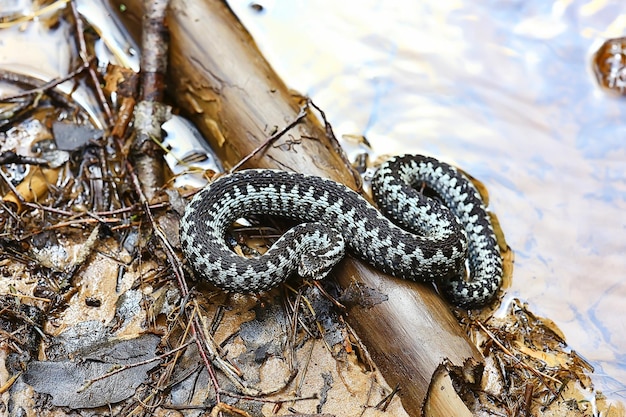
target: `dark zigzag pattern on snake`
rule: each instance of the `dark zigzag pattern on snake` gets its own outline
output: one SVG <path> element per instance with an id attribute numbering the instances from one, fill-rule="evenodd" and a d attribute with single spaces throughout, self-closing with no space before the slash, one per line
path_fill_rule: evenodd
<path id="1" fill-rule="evenodd" d="M 416 155 L 405 155 L 390 159 L 378 169 L 372 181 L 372 191 L 377 205 L 391 220 L 384 216 L 361 196 L 344 185 L 319 177 L 274 170 L 244 170 L 218 178 L 198 193 L 186 208 L 180 227 L 182 249 L 190 264 L 200 277 L 227 291 L 255 293 L 272 288 L 295 272 L 317 278 L 323 277 L 343 255 L 344 244 L 348 252 L 386 273 L 405 279 L 434 282 L 452 303 L 466 307 L 480 306 L 491 300 L 501 285 L 502 261 L 488 213 L 476 188 L 458 169 L 432 158 Z M 287 232 L 263 255 L 257 258 L 242 258 L 230 250 L 225 241 L 226 230 L 239 218 L 260 214 L 279 216 L 305 223 Z M 416 190 L 425 185 L 436 193 L 445 206 Z M 465 259 L 469 256 L 470 280 L 464 280 Z"/>

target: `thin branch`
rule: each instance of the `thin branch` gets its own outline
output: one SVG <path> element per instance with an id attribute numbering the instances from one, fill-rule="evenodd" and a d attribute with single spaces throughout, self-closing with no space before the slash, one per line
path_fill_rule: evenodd
<path id="1" fill-rule="evenodd" d="M 81 392 L 90 387 L 94 383 L 100 380 L 107 378 L 131 368 L 142 366 L 165 358 L 182 350 L 191 345 L 194 341 L 190 341 L 178 347 L 160 355 L 138 362 L 121 366 L 118 367 L 104 374 L 97 377 L 91 379 L 84 384 L 77 392 Z"/>
<path id="2" fill-rule="evenodd" d="M 264 141 L 256 148 L 229 170 L 229 174 L 235 171 L 268 146 L 281 137 L 306 117 L 308 108 L 308 103 L 303 107 L 302 107 L 296 118 L 285 127 L 281 130 L 275 133 L 269 137 Z"/>
<path id="3" fill-rule="evenodd" d="M 26 203 L 24 199 L 6 175 L 2 169 L 0 169 L 0 175 L 11 191 L 12 192 L 13 192 L 20 203 L 22 204 Z"/>
<path id="4" fill-rule="evenodd" d="M 84 36 L 84 28 L 82 19 L 78 12 L 75 1 L 70 1 L 70 8 L 73 16 L 76 29 L 76 33 L 79 49 L 79 54 L 83 64 L 88 67 L 92 85 L 100 103 L 102 109 L 106 117 L 107 127 L 111 125 L 113 120 L 112 112 L 110 107 L 103 92 L 96 72 L 92 64 L 91 60 L 88 59 L 86 44 Z"/>
<path id="5" fill-rule="evenodd" d="M 69 0 L 58 0 L 53 3 L 37 10 L 32 11 L 31 13 L 17 18 L 16 19 L 0 22 L 0 29 L 4 29 L 33 20 L 38 17 L 43 15 L 57 10 L 63 7 Z"/>
<path id="6" fill-rule="evenodd" d="M 62 77 L 56 78 L 46 82 L 37 87 L 30 89 L 14 95 L 0 98 L 0 101 L 11 101 L 30 96 L 30 95 L 43 93 L 73 78 L 82 73 L 85 69 L 89 68 L 90 64 L 96 58 L 90 57 L 85 61 L 77 68 L 66 75 Z"/>
<path id="7" fill-rule="evenodd" d="M 138 213 L 142 212 L 142 206 L 137 206 L 137 205 L 119 208 L 119 209 L 103 211 L 87 211 L 80 213 L 73 212 L 65 210 L 30 202 L 24 202 L 24 205 L 33 209 L 38 209 L 60 215 L 69 217 L 73 219 L 78 219 L 84 216 L 88 216 L 94 219 L 99 220 L 105 216 L 112 216 L 130 213 L 134 212 Z M 162 202 L 149 205 L 149 208 L 153 210 L 168 207 L 169 203 L 165 202 Z M 111 222 L 111 220 L 104 219 L 103 222 Z"/>

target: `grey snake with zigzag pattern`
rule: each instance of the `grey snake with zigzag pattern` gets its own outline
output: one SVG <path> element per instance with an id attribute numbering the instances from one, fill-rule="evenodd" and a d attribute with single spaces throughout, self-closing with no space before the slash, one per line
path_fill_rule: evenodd
<path id="1" fill-rule="evenodd" d="M 488 213 L 476 188 L 458 169 L 432 158 L 416 155 L 405 155 L 390 159 L 378 169 L 372 181 L 372 193 L 379 208 L 389 219 L 357 193 L 342 184 L 318 177 L 275 170 L 244 170 L 220 177 L 196 194 L 186 209 L 180 224 L 181 243 L 184 254 L 196 273 L 206 280 L 227 291 L 253 293 L 266 290 L 285 280 L 294 273 L 317 279 L 324 277 L 343 256 L 345 250 L 382 271 L 405 279 L 434 282 L 453 304 L 470 307 L 483 305 L 494 297 L 502 282 L 502 259 Z M 234 253 L 225 242 L 226 231 L 237 219 L 260 214 L 283 217 L 303 222 L 281 236 L 264 255 L 256 258 L 244 258 Z M 433 191 L 444 204 L 439 203 L 418 190 L 424 186 Z M 470 279 L 464 279 L 465 259 L 469 259 Z"/>

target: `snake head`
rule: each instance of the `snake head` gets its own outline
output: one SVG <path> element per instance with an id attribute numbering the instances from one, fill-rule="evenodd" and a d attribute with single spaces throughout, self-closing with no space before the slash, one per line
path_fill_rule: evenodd
<path id="1" fill-rule="evenodd" d="M 328 233 L 316 232 L 312 240 L 316 241 L 315 245 L 300 255 L 300 259 L 298 265 L 298 273 L 301 277 L 318 280 L 326 277 L 332 269 L 343 257 L 345 253 L 345 244 L 342 234 L 333 229 L 328 228 Z"/>

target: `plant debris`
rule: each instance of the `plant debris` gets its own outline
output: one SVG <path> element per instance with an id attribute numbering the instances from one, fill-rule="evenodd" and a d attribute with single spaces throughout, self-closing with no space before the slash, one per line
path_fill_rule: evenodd
<path id="1" fill-rule="evenodd" d="M 606 90 L 621 95 L 626 95 L 626 37 L 609 39 L 604 42 L 595 54 L 593 60 L 593 68 L 598 84 Z"/>
<path id="2" fill-rule="evenodd" d="M 159 364 L 155 354 L 160 338 L 154 335 L 145 335 L 127 340 L 107 340 L 101 344 L 76 346 L 83 341 L 74 339 L 72 342 L 75 346 L 61 346 L 60 349 L 71 350 L 70 355 L 72 359 L 61 360 L 35 361 L 30 363 L 23 380 L 41 394 L 48 394 L 52 397 L 51 404 L 58 407 L 81 408 L 95 408 L 113 403 L 117 403 L 134 395 L 137 387 L 147 380 L 147 373 Z M 90 341 L 91 337 L 82 337 Z"/>

